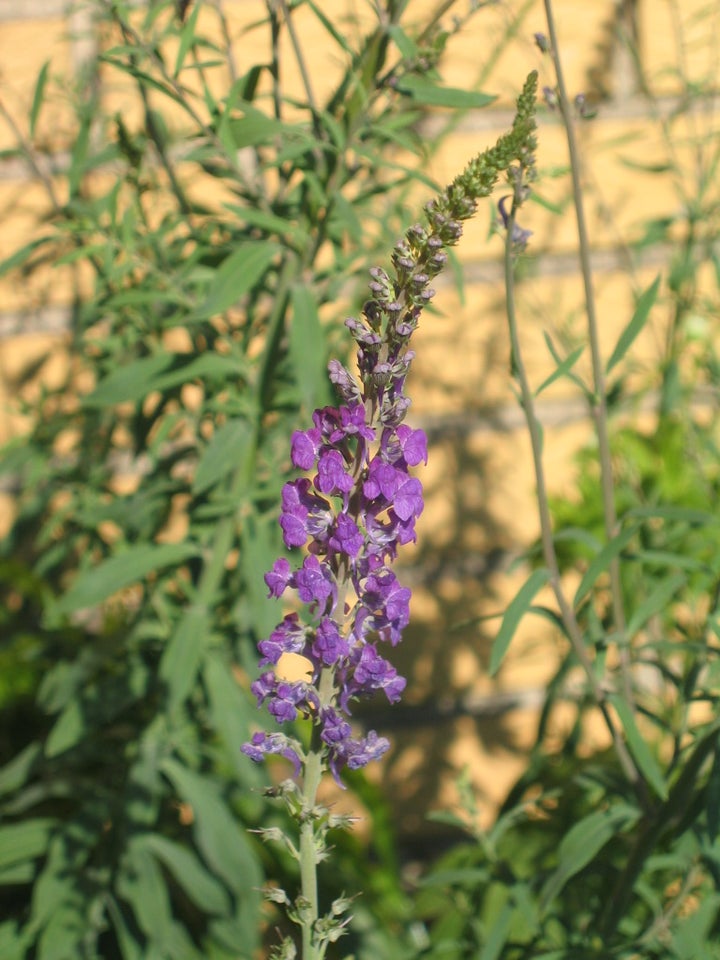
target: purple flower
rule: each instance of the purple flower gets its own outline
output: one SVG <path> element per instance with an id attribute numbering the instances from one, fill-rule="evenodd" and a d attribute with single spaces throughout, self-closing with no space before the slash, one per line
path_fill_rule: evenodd
<path id="1" fill-rule="evenodd" d="M 356 558 L 364 544 L 364 538 L 354 520 L 346 513 L 340 513 L 337 518 L 334 531 L 331 535 L 328 542 L 329 547 L 352 558 Z"/>
<path id="2" fill-rule="evenodd" d="M 300 599 L 305 603 L 312 604 L 325 602 L 336 593 L 337 587 L 331 568 L 327 563 L 319 561 L 316 556 L 311 555 L 305 558 L 302 568 L 295 575 L 295 585 Z"/>
<path id="3" fill-rule="evenodd" d="M 289 561 L 285 558 L 280 558 L 275 561 L 272 570 L 265 574 L 264 578 L 269 590 L 268 596 L 279 598 L 287 587 L 291 577 L 291 570 Z"/>
<path id="4" fill-rule="evenodd" d="M 318 473 L 315 479 L 315 486 L 322 494 L 346 494 L 354 487 L 354 479 L 345 471 L 345 462 L 339 451 L 331 449 L 321 453 L 318 463 Z"/>
<path id="5" fill-rule="evenodd" d="M 315 639 L 312 646 L 312 654 L 323 664 L 329 666 L 336 664 L 349 653 L 349 645 L 347 640 L 341 633 L 337 623 L 329 617 L 323 617 L 318 626 L 315 633 Z"/>
<path id="6" fill-rule="evenodd" d="M 310 470 L 314 466 L 318 451 L 320 442 L 320 431 L 316 428 L 304 432 L 296 431 L 293 433 L 291 441 L 291 459 L 294 466 L 303 470 Z"/>
<path id="7" fill-rule="evenodd" d="M 276 754 L 282 756 L 293 764 L 295 776 L 299 776 L 302 768 L 299 744 L 295 741 L 281 733 L 270 734 L 263 732 L 256 732 L 249 743 L 241 745 L 241 751 L 256 762 L 260 762 L 269 754 Z"/>
<path id="8" fill-rule="evenodd" d="M 258 648 L 262 655 L 261 666 L 276 664 L 284 653 L 302 653 L 306 643 L 307 629 L 299 620 L 298 613 L 293 613 L 286 616 L 270 635 L 268 639 L 260 641 Z"/>

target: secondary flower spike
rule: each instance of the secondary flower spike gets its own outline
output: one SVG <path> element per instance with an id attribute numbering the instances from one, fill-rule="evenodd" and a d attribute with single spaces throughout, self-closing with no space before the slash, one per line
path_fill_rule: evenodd
<path id="1" fill-rule="evenodd" d="M 356 737 L 349 722 L 353 700 L 382 691 L 391 704 L 399 700 L 406 683 L 380 651 L 398 644 L 409 619 L 410 590 L 400 584 L 391 568 L 399 547 L 416 539 L 415 524 L 423 509 L 422 486 L 409 470 L 427 461 L 427 441 L 424 433 L 403 423 L 410 404 L 404 385 L 414 355 L 409 345 L 424 307 L 435 294 L 430 284 L 448 261 L 443 248 L 456 244 L 462 233 L 462 221 L 474 215 L 478 199 L 489 196 L 500 173 L 514 162 L 531 177 L 535 144 L 534 112 L 537 75 L 531 73 L 521 94 L 513 130 L 472 162 L 441 195 L 425 206 L 425 223 L 413 225 L 393 249 L 391 274 L 379 267 L 371 269 L 370 296 L 359 317 L 345 322 L 357 346 L 357 377 L 335 359 L 328 367 L 340 399 L 339 405 L 314 411 L 312 428 L 292 434 L 291 455 L 293 466 L 309 475 L 285 483 L 279 520 L 286 548 L 305 547 L 304 560 L 294 570 L 286 557 L 279 558 L 265 577 L 271 598 L 293 592 L 303 612 L 288 614 L 260 646 L 262 674 L 250 689 L 281 726 L 303 717 L 313 723 L 310 751 L 322 753 L 324 765 L 340 783 L 341 769 L 362 767 L 388 750 L 389 742 L 374 731 Z M 291 761 L 298 775 L 308 755 L 291 732 L 258 733 L 241 749 L 255 761 L 276 753 Z M 274 669 L 284 654 L 301 654 L 311 665 L 305 680 L 287 681 Z"/>

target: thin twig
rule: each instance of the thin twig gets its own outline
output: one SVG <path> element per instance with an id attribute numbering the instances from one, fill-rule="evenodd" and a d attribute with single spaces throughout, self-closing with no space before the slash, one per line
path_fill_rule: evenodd
<path id="1" fill-rule="evenodd" d="M 506 307 L 509 327 L 513 370 L 521 391 L 521 399 L 530 437 L 537 492 L 543 558 L 549 573 L 549 582 L 559 608 L 560 616 L 574 653 L 586 676 L 594 700 L 610 733 L 621 767 L 643 806 L 647 806 L 647 792 L 644 779 L 633 760 L 609 709 L 607 694 L 588 654 L 575 613 L 564 592 L 555 548 L 542 453 L 542 429 L 536 413 L 534 399 L 524 363 L 518 328 L 514 294 L 515 288 L 514 271 L 513 240 L 517 203 L 515 197 L 507 224 L 504 261 L 505 273 Z"/>
<path id="2" fill-rule="evenodd" d="M 598 324 L 592 277 L 590 245 L 584 208 L 584 201 L 581 180 L 581 160 L 575 136 L 573 118 L 564 79 L 551 0 L 544 0 L 551 54 L 556 76 L 558 101 L 567 139 L 571 172 L 573 197 L 578 233 L 580 266 L 584 290 L 593 378 L 592 411 L 598 439 L 605 537 L 609 542 L 618 534 L 618 526 L 614 495 L 614 484 L 611 451 L 608 432 L 608 416 L 604 367 L 599 343 Z M 614 628 L 617 638 L 624 697 L 631 707 L 635 701 L 632 686 L 630 653 L 628 646 L 619 559 L 615 557 L 610 561 L 609 570 Z"/>

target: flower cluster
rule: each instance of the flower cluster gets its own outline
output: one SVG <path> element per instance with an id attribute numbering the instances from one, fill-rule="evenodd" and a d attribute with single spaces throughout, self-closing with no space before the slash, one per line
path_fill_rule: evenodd
<path id="1" fill-rule="evenodd" d="M 403 423 L 410 403 L 404 385 L 414 355 L 408 346 L 423 309 L 434 294 L 430 284 L 446 263 L 444 248 L 457 242 L 462 232 L 461 222 L 474 214 L 478 198 L 489 194 L 499 175 L 514 160 L 529 164 L 533 149 L 535 77 L 531 75 L 519 103 L 513 131 L 480 156 L 439 197 L 425 206 L 426 225 L 415 224 L 396 245 L 392 255 L 393 277 L 379 267 L 371 269 L 370 297 L 360 316 L 345 322 L 357 345 L 358 378 L 337 361 L 331 361 L 328 372 L 341 400 L 338 405 L 314 411 L 312 428 L 292 435 L 291 463 L 305 475 L 284 484 L 280 524 L 287 548 L 306 548 L 302 564 L 294 570 L 286 556 L 278 559 L 265 577 L 270 596 L 278 598 L 292 590 L 306 613 L 289 612 L 260 645 L 262 675 L 251 685 L 255 696 L 281 725 L 302 717 L 313 721 L 311 752 L 320 754 L 338 782 L 342 768 L 359 769 L 388 750 L 388 741 L 373 731 L 355 737 L 349 721 L 352 701 L 382 691 L 391 703 L 398 701 L 406 683 L 380 651 L 383 644 L 397 645 L 409 618 L 410 591 L 399 583 L 391 568 L 399 546 L 415 541 L 415 524 L 423 509 L 422 486 L 409 469 L 427 461 L 427 442 L 424 433 Z M 242 750 L 256 762 L 271 754 L 283 755 L 300 772 L 308 757 L 298 740 L 284 733 L 257 732 Z M 309 665 L 305 679 L 287 680 L 277 667 L 285 654 L 300 654 Z"/>

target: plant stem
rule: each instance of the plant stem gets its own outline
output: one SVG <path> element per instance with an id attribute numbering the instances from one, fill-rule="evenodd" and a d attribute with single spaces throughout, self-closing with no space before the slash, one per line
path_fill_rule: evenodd
<path id="1" fill-rule="evenodd" d="M 513 232 L 518 198 L 514 198 L 507 225 L 504 256 L 506 305 L 510 336 L 513 371 L 521 390 L 521 398 L 530 437 L 537 492 L 543 557 L 550 574 L 550 584 L 557 602 L 562 621 L 574 652 L 586 676 L 593 696 L 611 736 L 621 767 L 644 807 L 647 803 L 647 792 L 644 780 L 632 758 L 609 709 L 606 693 L 589 657 L 575 613 L 563 591 L 555 548 L 542 455 L 542 429 L 537 416 L 533 396 L 524 364 L 517 322 L 514 292 Z"/>
<path id="2" fill-rule="evenodd" d="M 544 0 L 551 55 L 556 76 L 558 101 L 568 144 L 572 183 L 573 201 L 576 214 L 580 266 L 584 290 L 593 379 L 592 411 L 598 442 L 605 537 L 609 541 L 618 534 L 618 527 L 614 496 L 614 486 L 612 462 L 608 431 L 608 417 L 604 368 L 599 343 L 597 315 L 593 287 L 590 249 L 581 180 L 581 161 L 574 130 L 573 118 L 564 79 L 551 0 Z M 632 708 L 634 701 L 630 669 L 630 652 L 627 646 L 626 623 L 622 593 L 619 558 L 615 557 L 610 562 L 609 569 L 614 629 L 617 638 L 624 697 Z"/>

